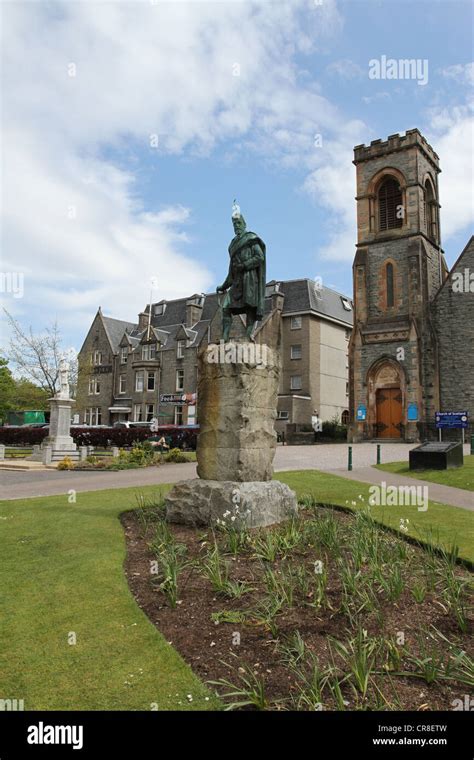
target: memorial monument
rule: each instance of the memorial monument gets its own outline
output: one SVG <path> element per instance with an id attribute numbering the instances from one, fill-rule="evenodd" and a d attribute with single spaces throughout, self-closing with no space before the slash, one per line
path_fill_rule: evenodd
<path id="1" fill-rule="evenodd" d="M 59 389 L 55 396 L 49 399 L 50 411 L 49 434 L 44 440 L 41 447 L 41 456 L 43 463 L 48 464 L 62 459 L 67 456 L 74 460 L 79 459 L 79 453 L 70 433 L 71 415 L 71 410 L 76 401 L 70 397 L 69 378 L 69 364 L 65 358 L 61 358 L 58 369 Z"/>
<path id="2" fill-rule="evenodd" d="M 229 272 L 223 284 L 216 291 L 225 294 L 222 303 L 222 338 L 219 344 L 208 344 L 198 356 L 198 395 L 200 431 L 197 444 L 197 479 L 177 483 L 166 498 L 166 512 L 168 521 L 196 525 L 212 525 L 226 514 L 244 520 L 249 527 L 269 525 L 288 518 L 297 512 L 296 496 L 287 485 L 272 479 L 276 439 L 274 429 L 280 368 L 279 353 L 265 344 L 256 344 L 253 335 L 256 321 L 262 318 L 264 311 L 266 248 L 260 237 L 248 231 L 239 207 L 234 204 L 232 218 L 235 235 L 229 246 Z M 242 340 L 230 338 L 233 315 L 246 315 L 246 337 Z"/>

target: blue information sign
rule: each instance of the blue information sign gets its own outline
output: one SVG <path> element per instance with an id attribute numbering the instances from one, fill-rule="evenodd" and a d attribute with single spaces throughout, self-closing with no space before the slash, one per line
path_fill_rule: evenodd
<path id="1" fill-rule="evenodd" d="M 367 410 L 365 405 L 361 404 L 360 404 L 357 409 L 357 416 L 356 414 L 357 421 L 365 421 L 366 419 Z"/>
<path id="2" fill-rule="evenodd" d="M 440 429 L 451 428 L 449 429 L 462 428 L 468 428 L 468 411 L 463 412 L 436 412 L 435 415 L 436 427 Z"/>
<path id="3" fill-rule="evenodd" d="M 408 405 L 407 416 L 408 421 L 418 421 L 418 407 L 416 403 L 411 403 Z"/>

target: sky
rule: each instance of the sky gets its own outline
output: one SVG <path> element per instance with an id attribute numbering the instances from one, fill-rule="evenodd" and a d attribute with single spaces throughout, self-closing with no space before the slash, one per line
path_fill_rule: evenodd
<path id="1" fill-rule="evenodd" d="M 25 327 L 41 331 L 57 318 L 66 346 L 79 349 L 99 305 L 105 314 L 133 322 L 152 294 L 153 301 L 212 291 L 226 279 L 233 199 L 237 199 L 249 227 L 267 243 L 267 279 L 322 278 L 323 284 L 350 295 L 356 236 L 353 146 L 417 127 L 440 156 L 441 238 L 449 266 L 453 264 L 473 232 L 473 5 L 465 0 L 280 0 L 201 2 L 55 0 L 2 1 L 1 91 L 2 95 L 1 296 L 4 307 Z M 420 76 L 407 79 L 373 79 L 374 62 L 383 58 L 419 60 Z M 8 344 L 9 330 L 3 324 L 0 349 Z"/>

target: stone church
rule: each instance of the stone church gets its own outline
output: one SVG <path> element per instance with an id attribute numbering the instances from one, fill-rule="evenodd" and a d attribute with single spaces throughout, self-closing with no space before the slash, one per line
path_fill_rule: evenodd
<path id="1" fill-rule="evenodd" d="M 354 327 L 350 342 L 350 441 L 381 439 L 415 441 L 437 437 L 435 411 L 468 411 L 471 427 L 474 414 L 474 236 L 449 272 L 441 245 L 438 177 L 440 173 L 439 157 L 416 128 L 403 135 L 396 134 L 354 148 L 358 236 L 353 266 L 354 302 Z M 451 433 L 459 439 L 460 430 Z"/>

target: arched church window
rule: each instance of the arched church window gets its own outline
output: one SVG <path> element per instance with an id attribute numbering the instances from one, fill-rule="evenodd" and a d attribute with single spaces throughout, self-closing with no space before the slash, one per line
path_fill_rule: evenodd
<path id="1" fill-rule="evenodd" d="M 438 238 L 437 225 L 437 205 L 431 181 L 427 180 L 424 187 L 424 210 L 426 230 L 427 236 L 436 242 Z"/>
<path id="2" fill-rule="evenodd" d="M 394 269 L 393 264 L 389 262 L 386 266 L 386 303 L 387 307 L 394 307 Z"/>
<path id="3" fill-rule="evenodd" d="M 401 228 L 403 221 L 403 206 L 402 191 L 400 186 L 396 179 L 389 177 L 381 184 L 378 194 L 379 218 L 379 230 L 382 231 L 394 228 Z"/>

